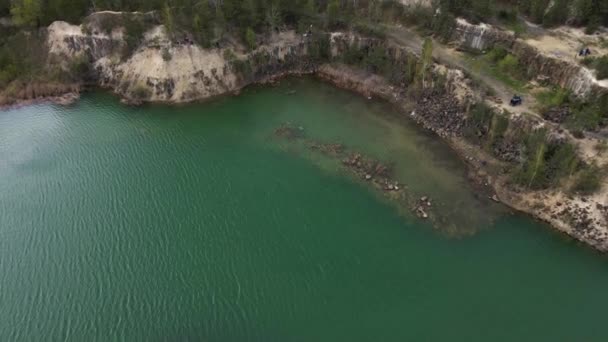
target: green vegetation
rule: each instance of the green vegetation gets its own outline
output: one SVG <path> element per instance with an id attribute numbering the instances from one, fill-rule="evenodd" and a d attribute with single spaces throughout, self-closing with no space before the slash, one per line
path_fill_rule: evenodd
<path id="1" fill-rule="evenodd" d="M 12 1 L 11 12 L 12 17 L 16 25 L 23 26 L 40 26 L 40 19 L 42 15 L 42 5 L 40 1 L 36 0 L 16 0 Z"/>
<path id="2" fill-rule="evenodd" d="M 483 103 L 479 103 L 474 106 L 469 114 L 467 122 L 464 131 L 464 136 L 469 140 L 483 147 L 490 152 L 502 142 L 509 127 L 509 118 L 505 115 L 496 113 L 496 112 Z"/>
<path id="3" fill-rule="evenodd" d="M 426 88 L 432 63 L 433 44 L 431 39 L 428 38 L 424 41 L 421 55 L 417 69 L 416 78 L 418 84 L 421 84 L 423 88 Z"/>
<path id="4" fill-rule="evenodd" d="M 505 27 L 505 28 L 514 32 L 516 36 L 520 36 L 524 34 L 526 30 L 524 24 L 519 20 L 518 16 L 518 12 L 513 8 L 502 8 L 497 11 L 496 18 L 501 25 Z"/>
<path id="5" fill-rule="evenodd" d="M 250 28 L 248 28 L 245 35 L 245 40 L 247 45 L 250 50 L 254 50 L 255 49 L 257 44 L 256 41 L 256 36 L 254 31 Z"/>
<path id="6" fill-rule="evenodd" d="M 602 140 L 598 142 L 594 147 L 598 154 L 601 155 L 608 151 L 608 141 L 606 140 Z"/>
<path id="7" fill-rule="evenodd" d="M 500 143 L 503 139 L 506 132 L 509 127 L 509 120 L 507 115 L 494 114 L 490 122 L 487 143 L 487 148 L 489 149 L 494 147 Z"/>
<path id="8" fill-rule="evenodd" d="M 549 27 L 561 25 L 568 23 L 586 27 L 587 33 L 594 33 L 600 25 L 608 26 L 608 2 L 604 0 L 528 0 L 524 1 L 518 0 L 438 0 L 443 13 L 450 13 L 450 15 L 463 17 L 474 23 L 481 21 L 490 22 L 496 20 L 510 27 L 517 33 L 524 31 L 516 16 L 522 15 L 532 22 Z"/>
<path id="9" fill-rule="evenodd" d="M 56 82 L 65 81 L 70 82 L 80 78 L 86 76 L 84 73 L 79 75 L 74 72 L 81 70 L 86 73 L 80 59 L 74 62 L 75 65 L 66 70 L 44 67 L 47 60 L 47 50 L 45 46 L 45 36 L 40 32 L 30 32 L 16 31 L 8 35 L 0 36 L 0 89 L 13 90 L 13 93 L 30 83 L 43 82 Z"/>
<path id="10" fill-rule="evenodd" d="M 585 185 L 589 183 L 589 166 L 585 165 L 578 157 L 576 146 L 567 141 L 550 136 L 546 128 L 536 129 L 523 127 L 511 128 L 510 122 L 507 116 L 496 112 L 481 102 L 474 106 L 470 112 L 463 132 L 465 139 L 481 147 L 498 158 L 503 158 L 501 148 L 505 143 L 520 151 L 519 157 L 511 161 L 515 162 L 510 173 L 514 183 L 525 188 L 536 190 L 562 186 L 572 179 L 584 179 Z"/>
<path id="11" fill-rule="evenodd" d="M 596 70 L 597 74 L 597 78 L 600 80 L 604 79 L 608 79 L 608 55 L 598 57 L 587 57 L 581 62 L 585 65 Z"/>
<path id="12" fill-rule="evenodd" d="M 605 171 L 596 165 L 592 165 L 587 168 L 579 173 L 571 189 L 573 192 L 584 195 L 588 195 L 592 194 L 600 189 L 602 180 L 602 175 Z"/>
<path id="13" fill-rule="evenodd" d="M 167 62 L 171 60 L 172 59 L 172 55 L 168 48 L 163 48 L 162 53 L 162 57 L 165 62 Z"/>
<path id="14" fill-rule="evenodd" d="M 559 107 L 568 102 L 570 97 L 570 93 L 567 89 L 558 87 L 550 90 L 544 91 L 536 95 L 536 97 L 541 106 L 541 111 L 549 109 L 555 107 Z"/>
<path id="15" fill-rule="evenodd" d="M 170 34 L 174 32 L 175 28 L 175 26 L 173 16 L 173 9 L 170 7 L 168 2 L 166 2 L 162 8 L 162 16 L 165 27 Z"/>
<path id="16" fill-rule="evenodd" d="M 526 138 L 525 143 L 525 158 L 518 171 L 515 175 L 515 180 L 516 182 L 529 188 L 541 188 L 546 186 L 544 176 L 546 173 L 545 155 L 547 151 L 547 144 L 546 140 L 547 130 L 541 129 L 530 133 Z"/>
<path id="17" fill-rule="evenodd" d="M 523 67 L 515 56 L 508 53 L 508 51 L 502 47 L 496 46 L 484 55 L 470 55 L 470 58 L 468 62 L 471 67 L 484 73 L 489 75 L 505 84 L 516 92 L 521 93 L 525 93 L 527 89 L 525 89 L 527 81 L 523 72 Z"/>
<path id="18" fill-rule="evenodd" d="M 144 100 L 150 97 L 152 93 L 151 91 L 146 85 L 142 84 L 138 84 L 133 88 L 132 92 L 132 96 L 137 100 Z"/>
<path id="19" fill-rule="evenodd" d="M 147 27 L 145 21 L 144 23 L 143 17 L 130 14 L 122 14 L 123 23 L 125 28 L 125 37 L 126 45 L 124 50 L 122 54 L 124 60 L 125 59 L 131 56 L 139 44 L 145 32 L 149 27 Z"/>
<path id="20" fill-rule="evenodd" d="M 358 22 L 353 25 L 354 31 L 366 36 L 373 37 L 380 39 L 386 38 L 386 31 L 383 26 L 377 25 L 373 25 L 369 23 L 363 22 Z"/>
<path id="21" fill-rule="evenodd" d="M 544 114 L 556 109 L 562 108 L 562 110 L 567 110 L 568 116 L 557 122 L 566 124 L 565 125 L 576 138 L 583 138 L 583 131 L 593 131 L 604 125 L 608 115 L 605 109 L 608 104 L 608 95 L 605 94 L 598 97 L 591 97 L 586 100 L 582 100 L 574 96 L 567 90 L 563 88 L 554 88 L 538 94 L 536 96 L 541 107 L 540 112 Z"/>
<path id="22" fill-rule="evenodd" d="M 559 185 L 562 180 L 569 178 L 579 170 L 582 164 L 577 156 L 576 147 L 568 142 L 551 139 L 547 134 L 547 129 L 539 129 L 525 134 L 525 138 L 523 159 L 513 176 L 513 180 L 517 183 L 529 189 L 542 189 Z"/>

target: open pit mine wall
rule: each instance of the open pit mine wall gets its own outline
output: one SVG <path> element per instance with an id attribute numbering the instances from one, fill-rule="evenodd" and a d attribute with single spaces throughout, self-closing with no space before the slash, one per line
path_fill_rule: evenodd
<path id="1" fill-rule="evenodd" d="M 259 46 L 256 50 L 246 53 L 234 46 L 217 49 L 205 49 L 193 44 L 175 44 L 167 39 L 162 26 L 158 26 L 146 33 L 143 43 L 126 59 L 120 57 L 120 52 L 125 43 L 118 32 L 110 36 L 99 33 L 84 34 L 79 27 L 56 21 L 49 29 L 48 45 L 53 59 L 67 64 L 85 55 L 94 67 L 97 85 L 111 89 L 128 101 L 136 103 L 149 101 L 178 103 L 204 99 L 237 91 L 249 84 L 263 82 L 286 75 L 295 74 L 314 74 L 341 87 L 350 89 L 367 96 L 380 97 L 394 103 L 404 99 L 408 83 L 403 76 L 408 65 L 420 58 L 406 48 L 377 39 L 364 37 L 351 33 L 337 32 L 326 36 L 306 37 L 290 32 L 281 33 Z M 433 71 L 444 79 L 448 96 L 445 91 L 426 92 L 422 109 L 417 111 L 416 119 L 426 127 L 442 135 L 458 134 L 465 122 L 464 108 L 476 97 L 468 86 L 469 82 L 461 71 L 453 70 L 437 65 Z M 383 76 L 370 74 L 366 63 L 349 67 L 341 66 L 342 57 L 355 51 L 360 58 L 375 51 L 386 51 Z M 331 63 L 327 63 L 327 56 L 319 57 L 319 45 L 329 47 L 324 53 L 329 52 Z"/>
<path id="2" fill-rule="evenodd" d="M 81 27 L 62 22 L 54 22 L 48 29 L 49 63 L 63 64 L 68 69 L 73 62 L 84 57 L 93 67 L 97 85 L 111 89 L 126 99 L 136 102 L 148 101 L 177 103 L 203 99 L 236 91 L 249 84 L 261 82 L 288 74 L 314 73 L 328 58 L 319 56 L 319 46 L 328 46 L 332 59 L 339 61 L 341 56 L 355 46 L 365 53 L 374 46 L 387 45 L 384 41 L 368 38 L 356 37 L 352 34 L 336 33 L 325 36 L 307 37 L 291 32 L 283 32 L 269 38 L 253 51 L 247 53 L 237 46 L 227 46 L 222 48 L 206 49 L 192 43 L 175 43 L 168 40 L 163 26 L 157 26 L 146 32 L 142 44 L 127 58 L 120 55 L 126 44 L 119 29 L 109 35 L 94 28 L 84 33 Z M 403 70 L 409 57 L 417 58 L 400 48 L 386 46 L 392 64 Z"/>
<path id="3" fill-rule="evenodd" d="M 608 89 L 600 86 L 591 71 L 581 65 L 542 54 L 539 50 L 514 36 L 514 34 L 497 29 L 485 24 L 473 25 L 459 18 L 451 40 L 458 42 L 461 48 L 483 51 L 498 45 L 505 48 L 518 58 L 525 74 L 531 79 L 535 79 L 568 89 L 574 94 L 582 98 L 587 98 L 608 93 Z"/>

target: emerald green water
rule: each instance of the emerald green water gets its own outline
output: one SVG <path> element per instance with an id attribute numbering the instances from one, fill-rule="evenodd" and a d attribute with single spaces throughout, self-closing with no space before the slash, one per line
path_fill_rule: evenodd
<path id="1" fill-rule="evenodd" d="M 475 196 L 465 180 L 462 165 L 439 140 L 393 114 L 391 108 L 310 80 L 287 80 L 278 88 L 250 88 L 240 96 L 190 106 L 128 108 L 106 94 L 91 93 L 70 108 L 42 105 L 0 112 L 0 341 L 499 341 L 606 341 L 605 310 L 608 305 L 608 260 L 531 220 Z M 439 212 L 450 220 L 445 227 L 431 227 L 342 170 L 339 162 L 316 154 L 294 142 L 277 139 L 272 131 L 286 121 L 303 127 L 307 137 L 325 142 L 336 142 L 394 164 L 397 177 L 406 184 L 412 196 L 431 195 Z"/>

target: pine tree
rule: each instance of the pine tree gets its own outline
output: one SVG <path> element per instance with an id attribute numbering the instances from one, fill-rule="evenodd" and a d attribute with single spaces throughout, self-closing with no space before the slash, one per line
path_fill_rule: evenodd
<path id="1" fill-rule="evenodd" d="M 433 44 L 431 38 L 426 38 L 424 42 L 418 68 L 417 76 L 418 82 L 422 85 L 422 89 L 427 87 L 427 80 L 429 71 L 431 67 L 432 63 Z"/>
<path id="2" fill-rule="evenodd" d="M 327 16 L 327 23 L 329 28 L 334 28 L 338 25 L 339 21 L 339 9 L 340 9 L 338 0 L 332 0 L 328 3 L 326 12 Z"/>
<path id="3" fill-rule="evenodd" d="M 163 7 L 162 12 L 163 22 L 168 33 L 171 34 L 173 33 L 175 27 L 174 26 L 174 22 L 172 10 L 169 6 L 168 2 L 166 2 Z"/>
<path id="4" fill-rule="evenodd" d="M 40 0 L 16 0 L 12 2 L 11 12 L 12 16 L 15 23 L 20 26 L 39 26 L 41 17 L 42 9 Z"/>
<path id="5" fill-rule="evenodd" d="M 254 50 L 256 46 L 256 37 L 255 33 L 251 27 L 250 27 L 246 29 L 245 40 L 249 49 L 252 50 Z"/>

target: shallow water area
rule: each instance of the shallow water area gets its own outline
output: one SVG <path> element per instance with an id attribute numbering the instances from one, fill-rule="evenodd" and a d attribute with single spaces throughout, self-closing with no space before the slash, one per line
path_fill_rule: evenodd
<path id="1" fill-rule="evenodd" d="M 276 87 L 251 87 L 240 95 L 192 105 L 127 107 L 106 93 L 91 93 L 70 107 L 41 105 L 0 112 L 0 340 L 137 341 L 345 341 L 462 340 L 472 341 L 555 340 L 605 341 L 604 312 L 608 304 L 608 260 L 525 216 L 518 215 L 475 194 L 466 179 L 463 164 L 436 136 L 426 133 L 384 103 L 368 100 L 311 79 L 286 79 Z M 429 196 L 441 214 L 450 219 L 457 234 L 447 234 L 394 203 L 360 179 L 351 176 L 339 161 L 319 154 L 300 142 L 276 138 L 275 129 L 286 122 L 302 128 L 306 139 L 327 143 L 336 143 L 394 165 L 394 177 L 404 183 L 412 197 Z"/>

